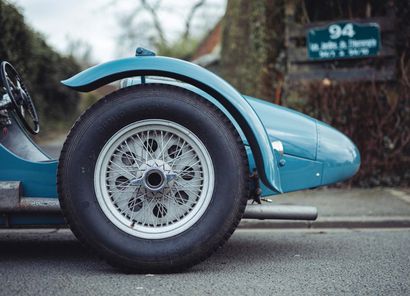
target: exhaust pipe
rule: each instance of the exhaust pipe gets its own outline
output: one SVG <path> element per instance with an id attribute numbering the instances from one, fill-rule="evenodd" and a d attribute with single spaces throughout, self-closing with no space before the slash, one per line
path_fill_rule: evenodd
<path id="1" fill-rule="evenodd" d="M 28 213 L 41 213 L 56 214 L 61 213 L 60 205 L 58 199 L 54 198 L 35 198 L 21 197 L 19 202 L 11 206 L 0 206 L 0 213 L 19 213 L 23 212 Z"/>
<path id="2" fill-rule="evenodd" d="M 20 181 L 0 181 L 0 213 L 14 213 L 18 212 L 39 213 L 48 213 L 52 214 L 61 212 L 60 207 L 59 200 L 55 198 L 27 197 L 22 197 L 22 186 Z"/>
<path id="3" fill-rule="evenodd" d="M 243 217 L 243 218 L 248 219 L 261 219 L 259 220 L 269 219 L 276 220 L 274 219 L 283 220 L 317 220 L 318 212 L 316 207 L 308 206 L 287 205 L 257 204 L 247 204 Z"/>
<path id="4" fill-rule="evenodd" d="M 54 198 L 21 198 L 20 201 L 19 207 L 18 207 L 14 210 L 17 212 L 33 212 L 38 213 L 36 212 L 47 213 L 61 213 L 61 209 L 60 207 L 59 200 Z"/>

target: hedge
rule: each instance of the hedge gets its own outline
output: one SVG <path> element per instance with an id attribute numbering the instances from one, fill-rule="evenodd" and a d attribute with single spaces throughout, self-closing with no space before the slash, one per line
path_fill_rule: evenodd
<path id="1" fill-rule="evenodd" d="M 51 129 L 62 122 L 71 121 L 77 110 L 77 106 L 79 102 L 79 95 L 75 92 L 68 89 L 61 85 L 60 81 L 78 72 L 81 68 L 72 57 L 65 57 L 58 53 L 45 42 L 45 38 L 33 30 L 26 24 L 23 16 L 17 8 L 4 0 L 0 0 L 0 61 L 5 60 L 11 62 L 20 73 L 27 85 L 39 112 L 40 119 L 42 126 Z"/>

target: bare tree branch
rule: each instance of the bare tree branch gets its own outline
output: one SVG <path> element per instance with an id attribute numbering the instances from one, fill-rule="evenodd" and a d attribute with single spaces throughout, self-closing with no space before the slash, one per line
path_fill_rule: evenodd
<path id="1" fill-rule="evenodd" d="M 134 46 L 137 43 L 142 46 L 154 48 L 162 54 L 184 58 L 188 56 L 194 49 L 196 45 L 196 40 L 191 40 L 194 24 L 198 14 L 202 11 L 206 12 L 210 10 L 209 1 L 203 0 L 191 0 L 188 7 L 185 12 L 180 8 L 186 6 L 186 3 L 182 1 L 175 5 L 175 3 L 171 6 L 172 1 L 154 0 L 134 0 L 133 5 L 124 11 L 123 7 L 116 7 L 125 12 L 118 18 L 118 23 L 122 29 L 118 35 L 118 49 L 128 52 L 130 46 Z M 182 33 L 180 30 L 177 35 L 172 31 L 176 26 L 166 27 L 170 23 L 163 19 L 163 15 L 176 17 L 178 22 L 182 22 Z M 107 0 L 111 6 L 119 2 L 129 2 L 129 0 Z M 214 21 L 213 17 L 218 18 L 220 13 L 211 16 L 207 25 L 211 26 Z M 173 33 L 168 41 L 168 34 L 169 30 Z M 214 6 L 220 8 L 223 6 L 214 4 Z M 203 28 L 204 31 L 209 28 Z"/>
<path id="2" fill-rule="evenodd" d="M 165 44 L 167 43 L 163 29 L 157 13 L 158 10 L 161 4 L 162 0 L 158 0 L 155 4 L 151 6 L 148 2 L 147 0 L 140 0 L 141 4 L 143 7 L 145 9 L 150 13 L 154 24 L 155 30 L 156 30 L 161 44 Z"/>
<path id="3" fill-rule="evenodd" d="M 200 0 L 194 5 L 193 5 L 185 21 L 185 30 L 183 35 L 183 39 L 186 40 L 188 39 L 190 32 L 191 28 L 191 24 L 194 16 L 196 12 L 199 8 L 205 4 L 206 0 Z"/>

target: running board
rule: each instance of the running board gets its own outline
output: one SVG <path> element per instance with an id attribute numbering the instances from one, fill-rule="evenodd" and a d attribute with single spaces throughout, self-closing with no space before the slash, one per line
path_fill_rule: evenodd
<path id="1" fill-rule="evenodd" d="M 276 220 L 274 219 L 283 220 L 317 220 L 318 212 L 316 207 L 308 206 L 286 205 L 262 204 L 247 204 L 243 217 L 245 219 L 261 219 L 259 220 L 269 219 Z"/>
<path id="2" fill-rule="evenodd" d="M 60 206 L 59 202 L 57 198 L 24 197 L 22 197 L 22 189 L 21 182 L 17 181 L 0 181 L 0 213 L 14 213 L 19 212 L 42 213 L 60 213 Z"/>

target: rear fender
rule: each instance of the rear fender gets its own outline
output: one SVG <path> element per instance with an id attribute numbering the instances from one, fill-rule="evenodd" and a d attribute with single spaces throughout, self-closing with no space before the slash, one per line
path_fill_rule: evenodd
<path id="1" fill-rule="evenodd" d="M 85 92 L 91 91 L 108 83 L 128 77 L 143 76 L 153 76 L 166 77 L 176 79 L 192 85 L 204 91 L 221 103 L 238 123 L 249 143 L 255 158 L 257 170 L 262 181 L 267 187 L 277 191 L 282 192 L 279 170 L 277 163 L 278 162 L 266 131 L 260 119 L 249 103 L 243 98 L 241 94 L 223 79 L 209 71 L 197 65 L 177 59 L 159 56 L 138 56 L 111 61 L 92 67 L 66 80 L 62 81 L 63 84 L 78 91 Z"/>

